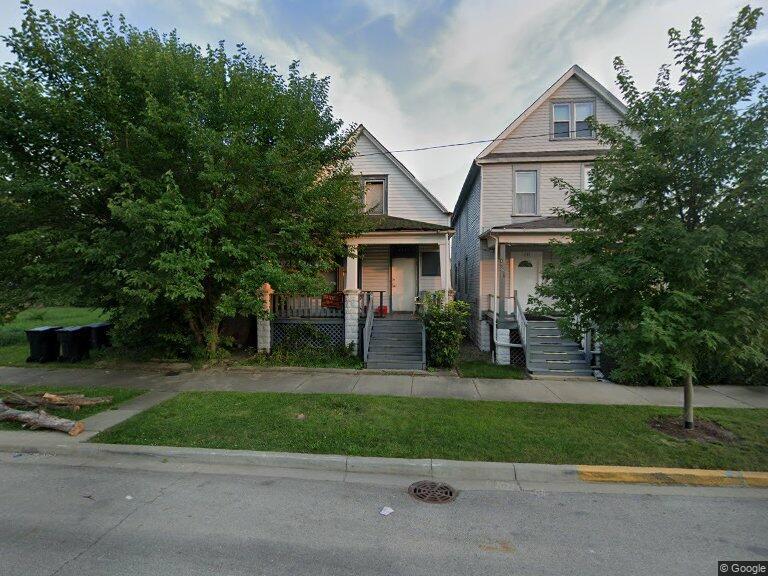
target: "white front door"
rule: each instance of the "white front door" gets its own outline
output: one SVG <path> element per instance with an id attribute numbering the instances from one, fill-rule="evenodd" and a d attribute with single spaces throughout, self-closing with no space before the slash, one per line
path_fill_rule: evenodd
<path id="1" fill-rule="evenodd" d="M 391 262 L 392 302 L 392 311 L 415 312 L 415 299 L 417 295 L 417 258 L 393 258 Z"/>
<path id="2" fill-rule="evenodd" d="M 512 282 L 513 290 L 517 292 L 521 307 L 525 310 L 528 306 L 530 297 L 534 295 L 536 287 L 540 280 L 541 262 L 541 253 L 533 252 L 514 252 L 511 254 Z"/>

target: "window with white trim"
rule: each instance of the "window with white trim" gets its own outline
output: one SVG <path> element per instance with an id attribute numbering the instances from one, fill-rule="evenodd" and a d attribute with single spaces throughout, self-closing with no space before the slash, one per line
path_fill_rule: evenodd
<path id="1" fill-rule="evenodd" d="M 536 215 L 537 211 L 537 173 L 534 169 L 524 171 L 515 171 L 515 215 Z"/>
<path id="2" fill-rule="evenodd" d="M 571 107 L 570 103 L 557 103 L 553 105 L 553 138 L 560 139 L 570 138 L 571 130 Z"/>
<path id="3" fill-rule="evenodd" d="M 595 134 L 589 123 L 589 118 L 595 116 L 595 100 L 578 100 L 567 102 L 554 102 L 552 105 L 552 125 L 551 130 L 553 139 L 561 139 L 582 138 L 591 139 L 595 138 Z"/>
<path id="4" fill-rule="evenodd" d="M 582 189 L 586 190 L 589 189 L 591 182 L 591 177 L 592 165 L 590 164 L 583 165 L 582 178 Z"/>

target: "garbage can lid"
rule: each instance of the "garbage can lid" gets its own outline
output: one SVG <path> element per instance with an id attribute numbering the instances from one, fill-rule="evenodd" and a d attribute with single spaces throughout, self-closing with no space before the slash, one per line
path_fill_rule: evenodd
<path id="1" fill-rule="evenodd" d="M 75 332 L 87 329 L 85 326 L 69 326 L 58 329 L 57 332 Z"/>
<path id="2" fill-rule="evenodd" d="M 39 326 L 41 327 L 36 327 L 25 330 L 25 332 L 41 332 L 61 329 L 61 326 Z"/>

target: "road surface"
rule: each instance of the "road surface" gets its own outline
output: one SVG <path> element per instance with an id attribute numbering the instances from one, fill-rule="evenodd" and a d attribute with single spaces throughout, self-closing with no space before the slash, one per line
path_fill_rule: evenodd
<path id="1" fill-rule="evenodd" d="M 463 491 L 453 504 L 431 505 L 414 501 L 401 486 L 235 475 L 66 465 L 31 455 L 5 456 L 0 463 L 0 571 L 4 576 L 61 575 L 162 575 L 166 576 L 225 575 L 468 575 L 700 575 L 717 574 L 717 560 L 768 559 L 768 499 L 687 494 L 615 494 L 548 492 Z M 378 514 L 383 505 L 395 509 L 389 517 Z"/>

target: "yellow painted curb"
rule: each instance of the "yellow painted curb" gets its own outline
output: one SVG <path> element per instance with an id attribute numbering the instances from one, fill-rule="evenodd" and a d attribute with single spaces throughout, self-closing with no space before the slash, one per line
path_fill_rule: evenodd
<path id="1" fill-rule="evenodd" d="M 642 483 L 660 485 L 677 485 L 723 487 L 731 486 L 768 488 L 768 472 L 744 472 L 740 471 L 669 468 L 606 466 L 597 466 L 579 465 L 578 470 L 579 477 L 582 481 L 593 482 L 634 483 Z"/>

